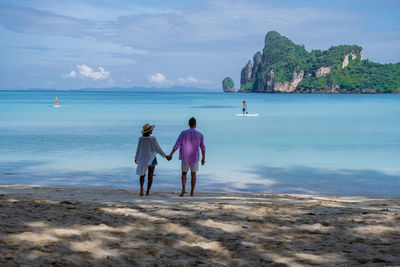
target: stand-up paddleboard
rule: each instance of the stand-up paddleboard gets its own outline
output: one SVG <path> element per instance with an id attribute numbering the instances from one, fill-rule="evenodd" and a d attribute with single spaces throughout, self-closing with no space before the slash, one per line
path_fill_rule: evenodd
<path id="1" fill-rule="evenodd" d="M 235 116 L 248 117 L 253 117 L 261 115 L 259 114 L 235 114 Z"/>
<path id="2" fill-rule="evenodd" d="M 247 111 L 247 106 L 246 101 L 243 101 L 243 113 L 237 114 L 234 115 L 238 116 L 243 117 L 255 117 L 260 115 L 258 114 L 249 114 Z"/>

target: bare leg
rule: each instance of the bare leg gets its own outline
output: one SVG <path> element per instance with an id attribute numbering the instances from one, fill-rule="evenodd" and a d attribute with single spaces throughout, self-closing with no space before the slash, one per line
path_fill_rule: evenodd
<path id="1" fill-rule="evenodd" d="M 150 189 L 152 185 L 154 172 L 155 168 L 155 166 L 150 166 L 148 169 L 148 181 L 146 195 L 147 196 L 149 195 Z"/>
<path id="2" fill-rule="evenodd" d="M 186 194 L 185 185 L 186 187 L 187 172 L 182 172 L 182 191 L 180 195 L 180 196 L 184 196 L 185 192 Z"/>
<path id="3" fill-rule="evenodd" d="M 143 188 L 145 175 L 141 176 L 140 177 L 140 196 L 143 196 Z"/>
<path id="4" fill-rule="evenodd" d="M 194 196 L 194 191 L 196 183 L 196 172 L 191 172 L 191 189 L 190 196 Z"/>

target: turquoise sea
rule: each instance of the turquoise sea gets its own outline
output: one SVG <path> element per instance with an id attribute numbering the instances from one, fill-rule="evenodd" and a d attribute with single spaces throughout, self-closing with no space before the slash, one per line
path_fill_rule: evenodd
<path id="1" fill-rule="evenodd" d="M 301 193 L 363 195 L 400 195 L 400 95 L 342 95 L 179 93 L 96 92 L 44 92 L 0 91 L 0 184 L 132 188 L 139 187 L 133 159 L 142 124 L 151 123 L 156 125 L 154 133 L 165 152 L 169 153 L 181 130 L 186 129 L 188 119 L 192 116 L 197 118 L 199 131 L 204 134 L 207 151 L 206 164 L 198 173 L 198 190 L 235 190 L 282 193 Z M 180 190 L 180 164 L 177 152 L 171 163 L 159 157 L 153 189 Z M 235 113 L 241 113 L 242 100 L 246 100 L 249 113 L 260 113 L 259 117 L 236 117 Z M 56 95 L 64 108 L 53 107 Z"/>

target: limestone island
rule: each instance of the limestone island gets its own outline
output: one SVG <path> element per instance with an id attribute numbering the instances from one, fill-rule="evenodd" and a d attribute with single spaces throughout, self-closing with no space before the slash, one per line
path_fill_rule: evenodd
<path id="1" fill-rule="evenodd" d="M 234 83 L 232 79 L 230 77 L 226 77 L 222 82 L 223 91 L 227 93 L 231 93 L 233 92 L 234 94 L 235 90 L 234 87 Z"/>
<path id="2" fill-rule="evenodd" d="M 262 52 L 258 51 L 254 55 L 242 69 L 239 92 L 276 93 L 400 93 L 400 62 L 395 64 L 385 64 L 375 63 L 368 60 L 363 60 L 362 47 L 355 45 L 345 45 L 333 46 L 324 51 L 318 50 L 307 51 L 303 45 L 297 45 L 287 38 L 275 31 L 271 31 L 266 34 L 264 47 Z"/>

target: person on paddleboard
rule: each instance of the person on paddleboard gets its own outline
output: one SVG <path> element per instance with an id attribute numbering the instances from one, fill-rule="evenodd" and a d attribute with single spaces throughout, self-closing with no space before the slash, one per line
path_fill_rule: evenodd
<path id="1" fill-rule="evenodd" d="M 243 101 L 243 107 L 242 111 L 243 109 L 243 114 L 247 114 L 248 113 L 247 110 L 247 106 L 246 101 Z"/>

